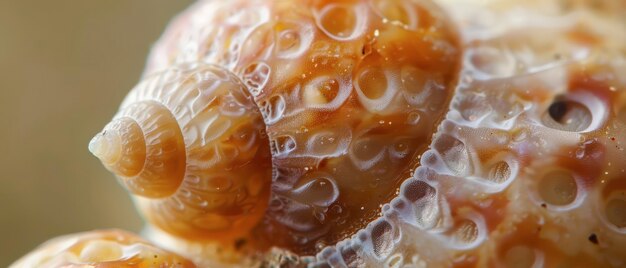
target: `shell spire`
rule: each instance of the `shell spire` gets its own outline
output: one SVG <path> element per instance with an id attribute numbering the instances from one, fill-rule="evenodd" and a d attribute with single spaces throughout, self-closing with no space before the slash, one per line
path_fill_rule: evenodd
<path id="1" fill-rule="evenodd" d="M 135 121 L 130 118 L 124 118 L 115 120 L 106 126 L 103 131 L 97 134 L 89 143 L 89 149 L 110 171 L 119 176 L 130 177 L 137 175 L 144 167 L 146 160 L 146 146 L 142 131 L 140 127 Z"/>
<path id="2" fill-rule="evenodd" d="M 176 124 L 175 120 L 166 109 L 157 103 L 147 102 L 130 107 L 127 112 L 140 109 L 151 113 L 142 117 L 130 114 L 115 119 L 105 127 L 103 131 L 95 136 L 89 144 L 89 150 L 113 173 L 117 176 L 130 191 L 137 195 L 152 198 L 159 198 L 170 195 L 176 191 L 183 179 L 185 164 L 185 150 L 182 135 Z"/>
<path id="3" fill-rule="evenodd" d="M 119 112 L 89 144 L 89 149 L 119 180 L 132 194 L 140 210 L 148 220 L 166 232 L 194 240 L 231 240 L 243 235 L 259 222 L 269 201 L 269 188 L 271 177 L 271 156 L 262 115 L 246 88 L 235 75 L 219 67 L 201 64 L 190 64 L 178 66 L 146 78 L 130 92 L 121 107 Z"/>

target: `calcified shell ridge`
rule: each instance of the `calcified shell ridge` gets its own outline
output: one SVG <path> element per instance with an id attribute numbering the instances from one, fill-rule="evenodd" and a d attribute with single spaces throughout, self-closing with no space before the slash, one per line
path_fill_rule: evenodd
<path id="1" fill-rule="evenodd" d="M 421 157 L 421 164 L 410 179 L 403 182 L 396 198 L 383 206 L 381 216 L 351 238 L 321 251 L 316 257 L 318 265 L 336 267 L 385 266 L 392 267 L 619 267 L 626 264 L 626 239 L 623 222 L 625 185 L 624 130 L 623 110 L 626 81 L 622 74 L 626 71 L 623 21 L 607 21 L 580 10 L 565 12 L 549 3 L 528 3 L 529 10 L 503 10 L 496 5 L 492 8 L 500 12 L 474 11 L 471 4 L 448 8 L 461 23 L 466 47 L 461 78 L 446 118 L 441 124 L 429 149 Z M 545 14 L 537 13 L 538 8 L 545 10 Z"/>

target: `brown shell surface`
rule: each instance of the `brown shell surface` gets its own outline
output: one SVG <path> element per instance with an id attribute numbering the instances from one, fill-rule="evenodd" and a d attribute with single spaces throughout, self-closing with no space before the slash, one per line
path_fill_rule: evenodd
<path id="1" fill-rule="evenodd" d="M 44 268 L 48 267 L 85 268 L 89 267 L 98 268 L 112 268 L 116 267 L 131 268 L 165 267 L 188 268 L 196 267 L 192 262 L 174 253 L 160 249 L 137 235 L 122 230 L 99 230 L 95 231 L 74 234 L 56 238 L 49 241 L 14 263 L 11 267 L 37 267 Z"/>
<path id="2" fill-rule="evenodd" d="M 437 125 L 443 118 L 456 82 L 461 61 L 461 53 L 456 34 L 441 11 L 429 2 L 420 3 L 375 1 L 346 1 L 340 2 L 318 1 L 204 1 L 196 4 L 175 21 L 152 53 L 146 74 L 189 62 L 201 62 L 214 64 L 235 73 L 247 87 L 263 114 L 272 156 L 273 175 L 269 205 L 262 222 L 248 235 L 244 233 L 236 240 L 283 248 L 301 254 L 312 254 L 349 236 L 378 216 L 380 206 L 393 198 L 400 184 L 418 164 L 419 156 L 426 150 Z"/>

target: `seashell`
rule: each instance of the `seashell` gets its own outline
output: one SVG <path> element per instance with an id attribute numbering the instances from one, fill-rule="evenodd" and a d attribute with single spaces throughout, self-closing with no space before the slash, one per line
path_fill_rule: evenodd
<path id="1" fill-rule="evenodd" d="M 188 25 L 156 47 L 145 77 L 127 96 L 114 119 L 90 142 L 90 149 L 133 195 L 140 211 L 155 230 L 184 240 L 205 245 L 218 245 L 226 251 L 240 252 L 235 246 L 243 240 L 252 252 L 269 247 L 286 249 L 297 254 L 314 254 L 321 245 L 332 245 L 348 237 L 378 216 L 379 206 L 391 200 L 400 185 L 417 165 L 449 103 L 461 63 L 461 52 L 455 31 L 441 11 L 428 2 L 389 6 L 385 2 L 307 3 L 303 9 L 297 1 L 240 1 L 228 2 L 208 1 L 198 3 L 190 11 Z M 396 8 L 409 12 L 391 22 L 385 22 L 381 13 Z M 169 47 L 180 48 L 169 52 L 160 51 Z"/>
<path id="2" fill-rule="evenodd" d="M 619 1 L 518 1 L 425 0 L 275 1 L 257 0 L 210 1 L 199 1 L 175 19 L 150 54 L 143 79 L 129 94 L 112 120 L 88 147 L 130 192 L 147 224 L 145 235 L 156 244 L 187 257 L 200 267 L 621 267 L 626 266 L 626 153 L 626 78 L 626 5 Z"/>
<path id="3" fill-rule="evenodd" d="M 49 241 L 14 263 L 11 267 L 128 267 L 136 267 L 140 268 L 155 267 L 166 267 L 189 268 L 196 267 L 192 262 L 178 255 L 161 249 L 153 245 L 136 235 L 125 231 L 117 230 L 98 230 L 59 237 Z"/>

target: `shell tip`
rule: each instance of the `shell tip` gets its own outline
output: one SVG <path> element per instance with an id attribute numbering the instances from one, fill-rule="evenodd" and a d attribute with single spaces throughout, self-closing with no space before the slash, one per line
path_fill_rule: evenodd
<path id="1" fill-rule="evenodd" d="M 100 133 L 93 137 L 88 146 L 89 151 L 95 156 L 100 159 L 103 163 L 107 163 L 112 164 L 120 157 L 121 153 L 121 143 L 120 139 L 118 135 L 112 131 L 104 131 Z"/>

